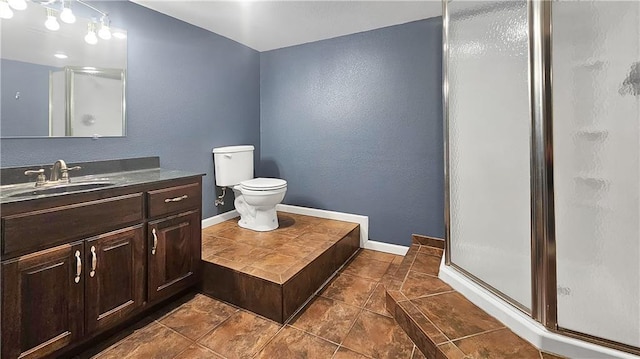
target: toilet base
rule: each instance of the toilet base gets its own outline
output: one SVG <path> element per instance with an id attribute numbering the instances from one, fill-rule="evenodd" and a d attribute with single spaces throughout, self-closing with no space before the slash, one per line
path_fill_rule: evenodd
<path id="1" fill-rule="evenodd" d="M 279 226 L 275 205 L 273 208 L 267 209 L 256 208 L 255 212 L 255 216 L 248 219 L 241 216 L 240 220 L 238 221 L 238 225 L 243 228 L 261 232 L 276 230 Z"/>
<path id="2" fill-rule="evenodd" d="M 238 225 L 243 228 L 261 232 L 271 231 L 277 229 L 279 225 L 275 205 L 281 201 L 284 196 L 284 191 L 276 196 L 272 196 L 270 201 L 264 201 L 258 206 L 249 204 L 245 195 L 236 187 L 234 187 L 235 200 L 234 203 L 236 209 L 240 215 L 240 220 L 238 221 Z M 263 196 L 257 198 L 261 199 L 268 198 Z M 270 205 L 263 205 L 268 203 Z"/>

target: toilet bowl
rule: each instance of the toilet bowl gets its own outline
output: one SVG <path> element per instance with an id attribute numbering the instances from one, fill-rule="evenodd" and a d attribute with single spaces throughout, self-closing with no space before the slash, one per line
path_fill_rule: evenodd
<path id="1" fill-rule="evenodd" d="M 214 160 L 214 165 L 216 185 L 220 187 L 233 189 L 235 197 L 234 205 L 241 218 L 238 222 L 240 227 L 256 231 L 270 231 L 278 228 L 278 221 L 275 206 L 283 200 L 287 189 L 287 183 L 284 179 L 270 178 L 253 178 L 253 155 L 254 147 L 250 145 L 232 146 L 213 148 Z"/>
<path id="2" fill-rule="evenodd" d="M 257 231 L 270 231 L 278 228 L 278 221 L 275 206 L 283 200 L 287 189 L 287 182 L 281 179 L 267 178 L 257 178 L 245 181 L 233 187 L 235 198 L 234 205 L 241 217 L 238 223 L 241 227 Z"/>

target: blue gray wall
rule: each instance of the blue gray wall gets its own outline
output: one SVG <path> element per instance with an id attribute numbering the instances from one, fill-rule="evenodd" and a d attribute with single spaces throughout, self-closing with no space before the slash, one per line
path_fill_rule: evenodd
<path id="1" fill-rule="evenodd" d="M 11 60 L 4 59 L 0 61 L 0 72 L 1 76 L 0 95 L 0 135 L 5 136 L 48 136 L 49 132 L 48 120 L 49 108 L 49 72 L 58 69 L 53 67 Z M 15 97 L 19 91 L 19 98 Z"/>
<path id="2" fill-rule="evenodd" d="M 289 182 L 285 203 L 370 216 L 369 238 L 373 240 L 409 246 L 412 233 L 443 237 L 443 135 L 442 124 L 441 73 L 442 23 L 440 17 L 262 53 L 260 57 L 261 125 L 261 165 L 258 175 L 284 178 Z"/>
<path id="3" fill-rule="evenodd" d="M 4 139 L 0 140 L 0 162 L 2 167 L 49 163 L 61 158 L 69 162 L 99 160 L 145 156 L 159 156 L 163 168 L 206 172 L 204 179 L 203 217 L 209 217 L 218 213 L 213 205 L 214 193 L 212 147 L 237 144 L 252 144 L 260 148 L 259 69 L 259 53 L 228 39 L 129 2 L 117 1 L 106 1 L 93 4 L 110 14 L 113 26 L 128 30 L 127 138 L 104 138 L 97 140 L 82 138 Z"/>

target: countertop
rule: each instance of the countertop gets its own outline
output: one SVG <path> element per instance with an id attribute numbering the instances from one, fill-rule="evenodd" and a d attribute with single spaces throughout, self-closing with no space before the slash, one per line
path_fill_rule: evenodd
<path id="1" fill-rule="evenodd" d="M 157 182 L 193 177 L 204 176 L 204 173 L 170 170 L 159 168 L 147 169 L 96 174 L 80 176 L 74 176 L 70 173 L 70 180 L 69 184 L 74 185 L 96 183 L 108 183 L 110 184 L 96 188 L 85 189 L 59 193 L 55 193 L 31 195 L 30 194 L 13 197 L 14 195 L 26 192 L 65 186 L 67 184 L 61 183 L 50 183 L 41 187 L 35 187 L 35 181 L 26 183 L 12 184 L 0 186 L 0 204 L 11 203 L 44 198 L 49 198 L 71 194 L 84 193 L 124 187 L 133 185 L 150 184 Z"/>

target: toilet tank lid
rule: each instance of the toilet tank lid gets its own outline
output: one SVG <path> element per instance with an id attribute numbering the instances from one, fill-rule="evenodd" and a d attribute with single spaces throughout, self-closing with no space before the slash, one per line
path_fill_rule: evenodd
<path id="1" fill-rule="evenodd" d="M 213 153 L 231 153 L 236 152 L 251 151 L 255 150 L 253 145 L 239 145 L 237 146 L 229 146 L 213 148 Z"/>

